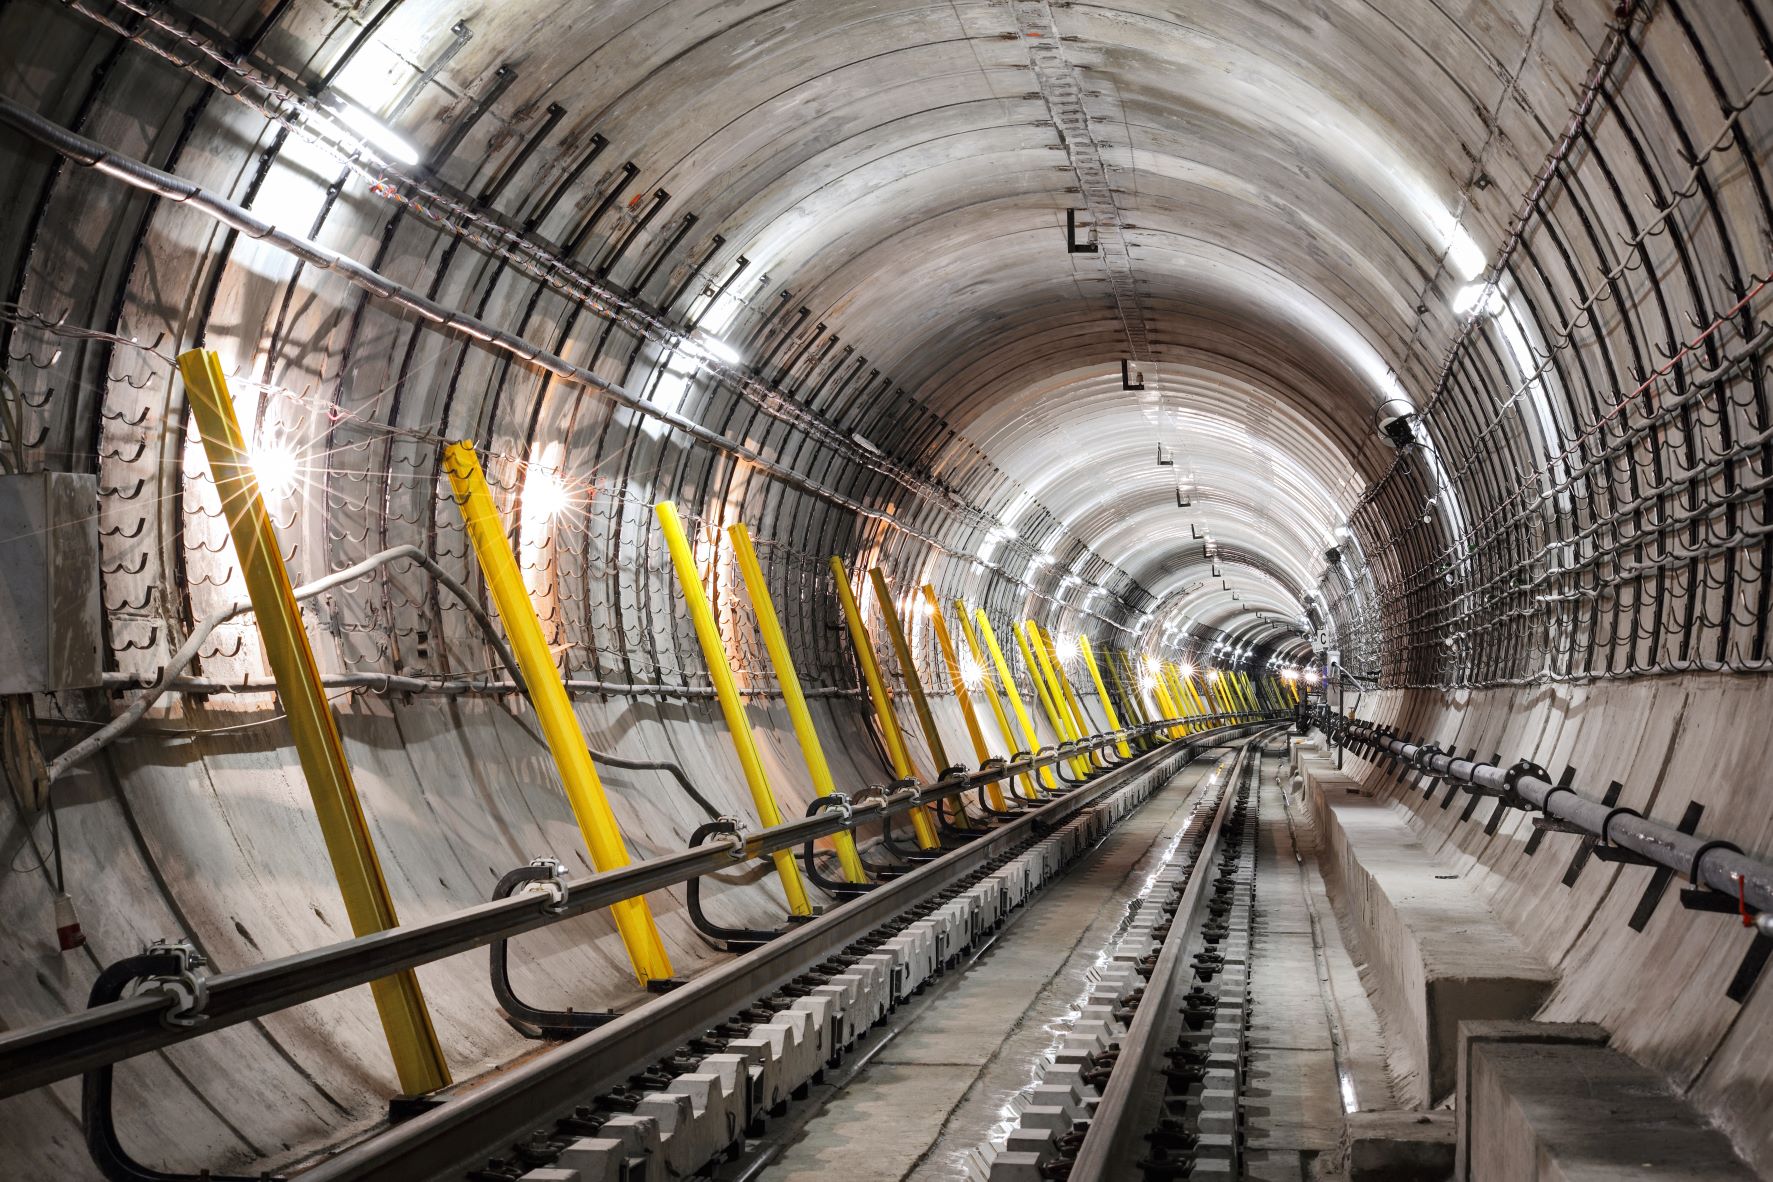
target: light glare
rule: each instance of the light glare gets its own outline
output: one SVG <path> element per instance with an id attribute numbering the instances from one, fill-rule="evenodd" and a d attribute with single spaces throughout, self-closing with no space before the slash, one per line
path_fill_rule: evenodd
<path id="1" fill-rule="evenodd" d="M 332 113 L 351 130 L 357 133 L 368 143 L 399 164 L 413 165 L 419 163 L 420 155 L 412 145 L 366 111 L 349 103 L 341 103 Z"/>
<path id="2" fill-rule="evenodd" d="M 284 444 L 264 444 L 253 448 L 251 455 L 251 464 L 260 489 L 264 495 L 279 497 L 285 495 L 293 489 L 299 473 L 299 466 L 296 453 Z"/>

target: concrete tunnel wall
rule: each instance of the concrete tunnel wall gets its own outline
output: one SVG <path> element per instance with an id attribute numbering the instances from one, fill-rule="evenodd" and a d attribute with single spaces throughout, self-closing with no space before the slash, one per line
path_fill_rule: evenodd
<path id="1" fill-rule="evenodd" d="M 1512 809 L 1490 836 L 1481 822 L 1494 806 L 1483 801 L 1473 821 L 1461 824 L 1464 797 L 1442 810 L 1443 789 L 1431 804 L 1375 765 L 1350 752 L 1344 769 L 1405 809 L 1429 850 L 1472 884 L 1526 946 L 1558 971 L 1558 984 L 1536 1017 L 1547 1022 L 1595 1022 L 1610 1031 L 1615 1046 L 1666 1075 L 1675 1089 L 1709 1117 L 1759 1172 L 1773 1171 L 1773 1137 L 1765 1120 L 1766 1063 L 1773 1062 L 1773 1029 L 1766 990 L 1756 990 L 1740 1006 L 1724 996 L 1749 944 L 1737 915 L 1685 911 L 1674 895 L 1686 883 L 1675 880 L 1641 933 L 1628 926 L 1652 870 L 1591 858 L 1572 888 L 1561 885 L 1578 837 L 1548 833 L 1532 856 L 1525 854 L 1533 817 Z M 1669 824 L 1678 823 L 1691 800 L 1705 807 L 1699 831 L 1730 834 L 1744 849 L 1765 848 L 1773 836 L 1761 789 L 1766 737 L 1741 720 L 1766 717 L 1770 704 L 1765 683 L 1756 678 L 1695 674 L 1617 685 L 1368 695 L 1355 713 L 1460 752 L 1476 747 L 1479 758 L 1530 759 L 1557 776 L 1572 765 L 1576 790 L 1597 799 L 1614 780 L 1623 786 L 1617 803 Z"/>
<path id="2" fill-rule="evenodd" d="M 847 2 L 534 4 L 185 2 L 147 20 L 123 3 L 0 2 L 0 94 L 122 154 L 177 174 L 709 429 L 720 445 L 440 327 L 277 249 L 0 131 L 0 357 L 23 396 L 27 465 L 97 476 L 107 689 L 40 696 L 34 707 L 52 753 L 112 715 L 200 618 L 238 593 L 228 541 L 170 355 L 199 341 L 227 356 L 248 430 L 301 456 L 302 476 L 272 505 L 297 583 L 410 541 L 481 593 L 435 458 L 441 439 L 475 438 L 566 675 L 644 690 L 577 695 L 592 747 L 677 763 L 721 811 L 754 815 L 712 704 L 701 659 L 657 539 L 651 502 L 674 497 L 696 525 L 746 521 L 770 576 L 842 788 L 884 780 L 823 559 L 885 567 L 902 602 L 924 582 L 987 610 L 1003 640 L 1013 619 L 1202 667 L 1232 649 L 1320 666 L 1332 649 L 1370 694 L 1360 708 L 1440 741 L 1577 766 L 1591 792 L 1618 778 L 1627 803 L 1668 820 L 1700 800 L 1704 831 L 1773 851 L 1762 784 L 1768 599 L 1760 282 L 1766 270 L 1769 17 L 1764 5 L 1483 0 L 1459 7 L 1327 5 L 1286 14 L 1233 3 L 912 7 Z M 92 943 L 69 957 L 54 951 L 44 817 L 1 813 L 0 1021 L 12 1027 L 79 1007 L 96 969 L 165 934 L 191 937 L 224 969 L 339 938 L 338 901 L 272 697 L 265 692 L 171 695 L 141 730 L 56 785 L 67 877 Z M 1685 1090 L 1764 1171 L 1765 986 L 1740 1009 L 1720 996 L 1744 944 L 1731 919 L 1663 906 L 1642 935 L 1623 927 L 1646 870 L 1593 865 L 1565 892 L 1561 837 L 1527 860 L 1518 814 L 1491 839 L 1430 809 L 1417 820 L 1519 934 L 1564 974 L 1545 1017 L 1596 1021 Z M 496 875 L 541 853 L 580 857 L 573 821 L 511 695 L 436 697 L 360 690 L 336 704 L 400 914 L 418 919 L 482 900 Z M 356 990 L 131 1062 L 121 1070 L 123 1137 L 169 1169 L 291 1160 L 377 1117 L 393 1081 L 367 991 Z M 325 671 L 465 682 L 498 674 L 470 615 L 404 565 L 310 604 L 310 633 Z M 427 168 L 359 173 L 228 93 L 236 76 L 193 48 L 270 67 L 299 89 L 365 99 L 427 155 Z M 1021 8 L 1049 14 L 1123 207 L 1113 232 L 1137 280 L 1118 306 L 1094 259 L 1063 252 L 1064 210 L 1087 203 Z M 633 984 L 605 920 L 590 916 L 518 943 L 519 989 L 584 1005 L 623 999 Z M 785 812 L 804 808 L 807 782 L 723 550 L 702 536 L 724 627 Z M 472 953 L 418 970 L 458 1078 L 522 1053 Z M 6 1148 L 84 1178 L 74 1083 L 0 1102 Z M 678 848 L 701 817 L 668 775 L 604 770 L 635 855 Z M 678 373 L 666 340 L 704 318 L 745 353 L 753 384 Z M 220 629 L 193 672 L 214 685 L 264 675 L 250 620 Z M 773 881 L 726 885 L 711 906 L 732 923 L 779 915 Z M 668 892 L 654 898 L 679 972 L 713 960 Z M 534 472 L 559 474 L 577 508 L 555 523 L 526 512 Z M 1503 311 L 1467 304 L 1466 242 L 1498 281 Z M 415 175 L 480 219 L 451 223 L 406 185 Z M 1133 323 L 1145 326 L 1144 391 L 1122 388 Z M 951 698 L 937 696 L 948 751 L 972 759 Z M 919 669 L 942 679 L 928 625 L 911 612 Z M 1377 427 L 1408 407 L 1418 435 L 1401 449 Z M 485 246 L 504 234 L 539 250 L 523 267 Z"/>

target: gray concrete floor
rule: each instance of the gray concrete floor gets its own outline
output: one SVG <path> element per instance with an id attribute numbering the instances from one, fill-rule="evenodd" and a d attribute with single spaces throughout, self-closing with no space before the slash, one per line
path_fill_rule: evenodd
<path id="1" fill-rule="evenodd" d="M 1217 765 L 1204 761 L 1185 769 L 1021 912 L 982 956 L 938 985 L 940 991 L 848 1085 L 831 1097 L 762 1176 L 784 1182 L 888 1182 L 965 1178 L 970 1154 L 987 1140 L 1001 1138 L 1013 1125 L 1016 1097 L 1037 1082 L 1035 1066 L 1062 1038 L 1134 897 L 1140 894 L 1184 822 L 1196 788 Z"/>

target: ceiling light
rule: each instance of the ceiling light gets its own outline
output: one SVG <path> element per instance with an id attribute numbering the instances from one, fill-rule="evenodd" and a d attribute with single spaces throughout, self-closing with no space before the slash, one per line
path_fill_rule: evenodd
<path id="1" fill-rule="evenodd" d="M 730 365 L 737 364 L 743 359 L 738 349 L 721 339 L 698 329 L 692 336 L 694 341 L 714 359 Z"/>
<path id="2" fill-rule="evenodd" d="M 555 473 L 545 468 L 530 468 L 525 482 L 523 492 L 523 507 L 524 515 L 534 521 L 550 521 L 567 508 L 571 500 L 568 490 Z"/>
<path id="3" fill-rule="evenodd" d="M 368 144 L 397 163 L 416 166 L 420 161 L 420 155 L 416 148 L 366 111 L 349 103 L 341 102 L 329 112 L 351 130 L 355 132 Z"/>
<path id="4" fill-rule="evenodd" d="M 286 445 L 270 443 L 256 446 L 251 451 L 250 460 L 253 471 L 262 494 L 275 497 L 283 496 L 293 489 L 299 474 L 299 464 L 295 452 Z"/>
<path id="5" fill-rule="evenodd" d="M 1456 315 L 1464 317 L 1478 311 L 1491 316 L 1499 314 L 1502 309 L 1502 300 L 1494 285 L 1475 281 L 1459 289 L 1452 298 L 1451 306 Z"/>
<path id="6" fill-rule="evenodd" d="M 1447 250 L 1447 260 L 1454 272 L 1463 280 L 1472 280 L 1482 273 L 1486 264 L 1484 253 L 1464 227 L 1454 224 Z"/>

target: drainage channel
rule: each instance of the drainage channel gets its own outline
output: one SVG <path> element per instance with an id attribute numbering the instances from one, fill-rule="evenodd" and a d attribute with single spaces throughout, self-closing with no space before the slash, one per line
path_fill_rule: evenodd
<path id="1" fill-rule="evenodd" d="M 461 1179 L 471 1182 L 663 1182 L 665 1178 L 703 1176 L 745 1152 L 746 1137 L 760 1135 L 851 1057 L 868 1052 L 865 1036 L 991 939 L 1008 917 L 1194 756 L 1194 747 L 1180 743 L 1119 768 L 886 885 L 598 1030 L 592 1031 L 479 1090 L 313 1167 L 310 1177 L 332 1179 L 392 1176 Z M 561 1085 L 541 1103 L 533 1099 L 546 1081 Z M 573 1079 L 601 1079 L 593 1088 L 572 1088 Z"/>

